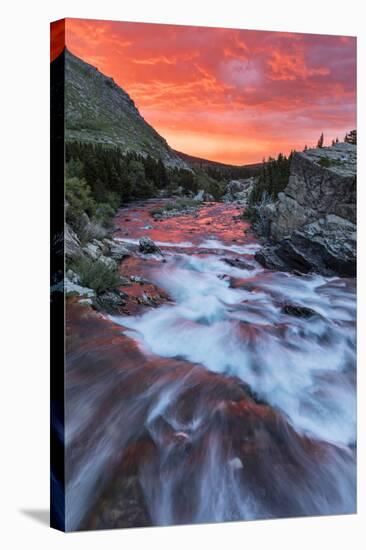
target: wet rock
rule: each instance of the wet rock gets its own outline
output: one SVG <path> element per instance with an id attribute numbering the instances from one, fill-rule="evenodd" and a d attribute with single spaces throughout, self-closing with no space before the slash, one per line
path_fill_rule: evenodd
<path id="1" fill-rule="evenodd" d="M 288 315 L 296 317 L 304 318 L 308 318 L 312 317 L 318 314 L 312 309 L 307 307 L 294 304 L 285 304 L 282 308 L 282 312 Z"/>
<path id="2" fill-rule="evenodd" d="M 130 280 L 129 278 L 124 276 L 120 276 L 120 285 L 123 286 L 130 286 L 131 284 Z"/>
<path id="3" fill-rule="evenodd" d="M 117 289 L 102 292 L 93 298 L 93 306 L 99 311 L 104 311 L 111 314 L 118 313 L 121 307 L 125 305 L 127 299 L 127 295 Z"/>
<path id="4" fill-rule="evenodd" d="M 104 496 L 105 505 L 96 510 L 85 524 L 84 528 L 89 529 L 103 529 L 141 527 L 151 525 L 151 520 L 148 513 L 142 489 L 137 475 L 126 477 L 121 477 L 113 481 L 113 489 Z"/>
<path id="5" fill-rule="evenodd" d="M 153 297 L 149 294 L 144 292 L 141 296 L 137 298 L 137 302 L 142 305 L 144 305 L 150 307 L 155 307 L 158 305 L 158 301 Z"/>
<path id="6" fill-rule="evenodd" d="M 146 236 L 142 238 L 141 238 L 139 242 L 139 249 L 141 253 L 148 254 L 161 253 L 161 252 L 160 248 L 156 245 L 152 239 Z"/>
<path id="7" fill-rule="evenodd" d="M 236 268 L 249 270 L 253 270 L 256 268 L 255 267 L 247 262 L 240 258 L 223 258 L 222 261 L 231 266 Z"/>
<path id="8" fill-rule="evenodd" d="M 269 269 L 279 271 L 287 271 L 290 266 L 283 261 L 281 259 L 276 253 L 279 248 L 268 245 L 270 246 L 265 246 L 255 253 L 255 260 L 263 266 Z M 291 269 L 296 269 L 293 265 Z M 311 269 L 309 265 L 308 270 Z"/>
<path id="9" fill-rule="evenodd" d="M 141 284 L 141 285 L 144 284 L 148 283 L 149 281 L 140 276 L 136 276 L 132 275 L 131 277 L 130 275 L 130 281 Z"/>
<path id="10" fill-rule="evenodd" d="M 295 231 L 291 235 L 284 238 L 278 243 L 265 246 L 255 254 L 255 259 L 269 269 L 282 270 L 295 270 L 302 273 L 317 272 L 327 276 L 338 275 L 346 277 L 354 277 L 356 273 L 356 226 L 351 222 L 334 215 L 329 215 L 305 226 L 301 230 Z"/>

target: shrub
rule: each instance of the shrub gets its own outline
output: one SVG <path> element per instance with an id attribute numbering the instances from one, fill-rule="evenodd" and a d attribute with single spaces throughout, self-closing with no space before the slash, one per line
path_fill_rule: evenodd
<path id="1" fill-rule="evenodd" d="M 330 167 L 331 165 L 332 164 L 330 159 L 326 157 L 323 157 L 318 160 L 318 164 L 323 167 Z"/>
<path id="2" fill-rule="evenodd" d="M 326 157 L 321 157 L 317 162 L 320 166 L 325 167 L 338 166 L 342 165 L 342 161 L 338 159 L 330 159 Z"/>
<path id="3" fill-rule="evenodd" d="M 85 180 L 74 177 L 71 178 L 67 178 L 65 184 L 65 194 L 68 205 L 66 215 L 67 221 L 75 228 L 76 232 L 79 228 L 80 221 L 83 213 L 85 212 L 89 217 L 95 214 L 96 204 L 91 195 L 91 191 Z"/>
<path id="4" fill-rule="evenodd" d="M 181 198 L 174 201 L 169 201 L 162 206 L 157 208 L 154 208 L 149 211 L 152 216 L 156 215 L 160 215 L 167 211 L 178 210 L 183 210 L 190 207 L 198 207 L 202 201 L 198 201 L 193 199 L 187 198 Z"/>
<path id="5" fill-rule="evenodd" d="M 70 266 L 72 270 L 78 274 L 80 279 L 81 285 L 92 289 L 97 293 L 116 288 L 120 285 L 120 276 L 116 267 L 110 267 L 100 260 L 93 260 L 80 256 L 74 260 Z"/>

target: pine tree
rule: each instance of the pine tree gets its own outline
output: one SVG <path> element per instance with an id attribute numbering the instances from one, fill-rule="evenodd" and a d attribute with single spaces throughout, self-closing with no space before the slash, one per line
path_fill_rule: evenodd
<path id="1" fill-rule="evenodd" d="M 319 148 L 323 148 L 324 138 L 324 137 L 323 133 L 322 133 L 318 141 L 317 146 Z"/>
<path id="2" fill-rule="evenodd" d="M 355 129 L 353 130 L 352 130 L 348 133 L 346 135 L 344 139 L 344 142 L 349 143 L 355 145 L 357 145 L 357 130 Z"/>

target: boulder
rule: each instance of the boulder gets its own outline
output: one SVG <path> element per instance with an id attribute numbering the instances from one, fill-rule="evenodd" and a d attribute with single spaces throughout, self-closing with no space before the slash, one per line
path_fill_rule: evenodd
<path id="1" fill-rule="evenodd" d="M 102 255 L 102 251 L 100 246 L 94 243 L 90 242 L 88 242 L 82 249 L 83 253 L 89 258 L 92 260 L 96 260 Z"/>
<path id="2" fill-rule="evenodd" d="M 142 237 L 139 241 L 139 249 L 141 253 L 148 254 L 161 253 L 161 252 L 160 248 L 156 245 L 152 239 L 146 236 Z"/>
<path id="3" fill-rule="evenodd" d="M 95 294 L 94 290 L 90 289 L 91 288 L 84 287 L 78 284 L 76 284 L 71 281 L 66 277 L 65 276 L 64 283 L 65 295 L 76 295 L 83 296 L 87 298 L 92 298 L 96 295 Z"/>
<path id="4" fill-rule="evenodd" d="M 212 202 L 215 200 L 212 194 L 209 193 L 202 189 L 198 191 L 198 193 L 192 199 L 198 202 Z"/>
<path id="5" fill-rule="evenodd" d="M 69 268 L 66 272 L 66 276 L 68 280 L 77 285 L 81 284 L 80 283 L 80 280 L 79 275 L 72 270 L 70 269 Z"/>
<path id="6" fill-rule="evenodd" d="M 131 251 L 126 248 L 123 244 L 115 240 L 113 240 L 111 245 L 109 249 L 109 253 L 112 258 L 117 261 L 120 261 L 127 257 L 131 256 Z"/>
<path id="7" fill-rule="evenodd" d="M 194 197 L 194 200 L 197 201 L 203 201 L 204 199 L 205 191 L 201 189 L 201 191 L 200 189 Z"/>

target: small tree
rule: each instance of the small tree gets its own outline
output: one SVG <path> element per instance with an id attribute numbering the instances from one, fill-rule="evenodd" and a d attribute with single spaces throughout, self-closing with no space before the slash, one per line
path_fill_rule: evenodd
<path id="1" fill-rule="evenodd" d="M 345 142 L 348 143 L 355 145 L 357 145 L 357 130 L 355 129 L 346 134 L 346 135 L 344 139 Z"/>
<path id="2" fill-rule="evenodd" d="M 322 133 L 318 141 L 317 146 L 319 148 L 323 148 L 324 141 L 324 137 L 323 133 Z"/>

